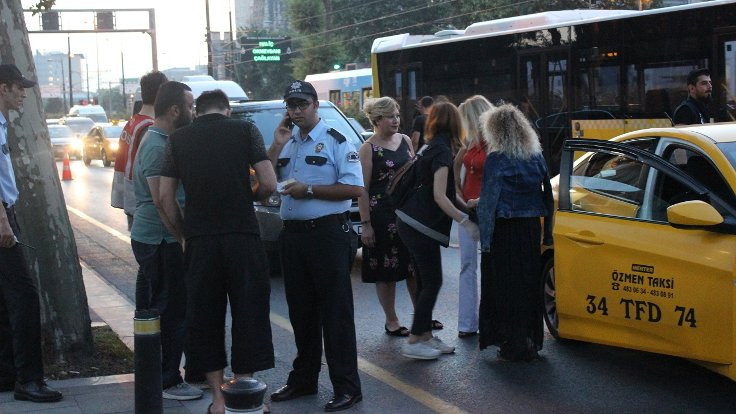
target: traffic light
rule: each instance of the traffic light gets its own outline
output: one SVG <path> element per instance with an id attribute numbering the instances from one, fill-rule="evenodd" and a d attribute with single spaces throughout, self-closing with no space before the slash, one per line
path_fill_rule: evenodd
<path id="1" fill-rule="evenodd" d="M 60 30 L 60 21 L 58 12 L 43 12 L 41 15 L 42 30 L 47 31 L 56 31 Z"/>
<path id="2" fill-rule="evenodd" d="M 333 69 L 336 70 L 340 70 L 341 66 L 339 63 L 335 63 L 334 65 L 333 63 Z"/>
<path id="3" fill-rule="evenodd" d="M 95 13 L 95 30 L 114 30 L 114 16 L 112 11 L 99 11 Z"/>

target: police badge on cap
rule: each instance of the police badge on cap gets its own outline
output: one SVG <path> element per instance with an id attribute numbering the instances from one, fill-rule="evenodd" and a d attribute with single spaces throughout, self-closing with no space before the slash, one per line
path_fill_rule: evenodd
<path id="1" fill-rule="evenodd" d="M 284 101 L 293 98 L 306 100 L 310 98 L 317 100 L 317 95 L 316 91 L 312 85 L 308 82 L 301 81 L 297 80 L 297 81 L 292 82 L 286 90 L 284 96 Z"/>

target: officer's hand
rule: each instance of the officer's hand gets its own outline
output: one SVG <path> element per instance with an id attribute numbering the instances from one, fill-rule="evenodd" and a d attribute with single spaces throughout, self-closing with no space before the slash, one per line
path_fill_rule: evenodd
<path id="1" fill-rule="evenodd" d="M 364 245 L 370 248 L 373 248 L 375 244 L 375 233 L 370 223 L 368 223 L 363 226 L 361 234 L 361 240 Z"/>
<path id="2" fill-rule="evenodd" d="M 307 185 L 301 182 L 295 181 L 285 186 L 281 194 L 289 195 L 295 199 L 301 199 L 306 198 L 307 190 Z"/>
<path id="3" fill-rule="evenodd" d="M 12 229 L 9 224 L 6 218 L 0 222 L 0 248 L 8 248 L 13 247 L 16 243 L 16 239 Z"/>
<path id="4" fill-rule="evenodd" d="M 288 125 L 292 125 L 288 114 L 285 114 L 274 132 L 274 143 L 281 146 L 285 145 L 292 135 L 292 129 Z"/>

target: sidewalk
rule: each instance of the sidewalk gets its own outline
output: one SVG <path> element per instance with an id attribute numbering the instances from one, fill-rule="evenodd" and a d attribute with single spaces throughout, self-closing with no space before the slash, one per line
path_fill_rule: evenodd
<path id="1" fill-rule="evenodd" d="M 34 403 L 14 400 L 12 391 L 0 393 L 0 413 L 78 414 L 84 413 L 95 414 L 112 413 L 133 414 L 135 409 L 134 394 L 134 374 L 72 379 L 56 381 L 49 381 L 49 385 L 64 394 L 64 399 L 55 403 Z M 109 284 L 94 271 L 82 262 L 82 272 L 90 309 L 114 330 L 125 344 L 132 350 L 134 342 L 133 325 L 134 305 L 114 287 Z M 164 413 L 173 414 L 205 413 L 211 400 L 211 394 L 207 391 L 201 400 L 183 402 L 163 400 Z"/>

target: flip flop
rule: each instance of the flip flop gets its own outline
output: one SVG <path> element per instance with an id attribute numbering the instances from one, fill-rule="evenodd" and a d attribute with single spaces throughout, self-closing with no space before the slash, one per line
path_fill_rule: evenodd
<path id="1" fill-rule="evenodd" d="M 392 336 L 403 337 L 407 337 L 410 333 L 409 329 L 403 326 L 401 326 L 395 330 L 392 330 L 394 331 L 388 329 L 387 325 L 384 325 L 385 330 L 387 335 Z"/>
<path id="2" fill-rule="evenodd" d="M 432 320 L 432 330 L 440 330 L 444 328 L 444 325 L 440 322 L 437 320 Z"/>

